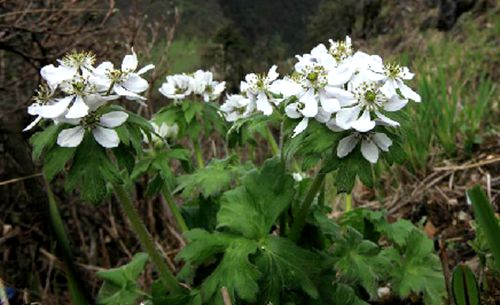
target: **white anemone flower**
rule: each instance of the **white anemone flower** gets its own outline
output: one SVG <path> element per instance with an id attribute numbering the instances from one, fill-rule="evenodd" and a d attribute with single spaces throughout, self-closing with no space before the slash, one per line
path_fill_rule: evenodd
<path id="1" fill-rule="evenodd" d="M 72 79 L 64 81 L 59 85 L 62 91 L 67 95 L 61 98 L 53 98 L 42 100 L 35 100 L 35 103 L 28 107 L 28 113 L 32 115 L 37 115 L 43 118 L 53 119 L 59 117 L 64 114 L 66 118 L 70 119 L 81 118 L 87 115 L 89 111 L 89 106 L 96 98 L 96 93 L 95 86 L 86 79 L 81 76 L 77 76 Z M 103 97 L 103 99 L 108 100 L 115 98 L 111 96 L 109 97 Z"/>
<path id="2" fill-rule="evenodd" d="M 336 61 L 338 63 L 348 58 L 354 54 L 353 50 L 351 38 L 347 35 L 344 41 L 334 41 L 331 39 L 329 40 L 330 46 L 328 50 L 328 53 L 332 55 L 332 56 Z"/>
<path id="3" fill-rule="evenodd" d="M 404 106 L 408 100 L 412 100 L 416 102 L 421 102 L 421 96 L 413 90 L 404 83 L 405 80 L 412 80 L 415 74 L 411 73 L 407 67 L 401 67 L 396 64 L 388 64 L 383 67 L 382 73 L 387 77 L 381 89 L 387 96 L 394 97 L 400 100 L 400 103 Z"/>
<path id="4" fill-rule="evenodd" d="M 225 103 L 220 106 L 220 110 L 227 122 L 233 122 L 238 120 L 249 116 L 255 111 L 256 107 L 255 103 L 248 98 L 242 95 L 236 94 L 231 95 L 227 95 Z"/>
<path id="5" fill-rule="evenodd" d="M 204 102 L 209 102 L 209 101 L 218 99 L 222 93 L 225 89 L 226 82 L 222 82 L 214 81 L 212 72 L 208 71 L 201 70 L 197 70 L 193 75 L 191 79 L 192 82 L 191 87 L 193 94 L 199 95 L 203 97 Z"/>
<path id="6" fill-rule="evenodd" d="M 166 77 L 166 80 L 159 89 L 159 92 L 168 98 L 177 100 L 186 98 L 188 96 L 192 93 L 192 81 L 193 83 L 192 77 L 185 74 L 177 74 L 175 75 L 170 75 Z"/>
<path id="7" fill-rule="evenodd" d="M 118 134 L 113 128 L 120 126 L 128 119 L 128 113 L 121 111 L 113 111 L 101 115 L 94 112 L 80 119 L 72 120 L 74 121 L 68 120 L 65 122 L 78 126 L 62 130 L 59 134 L 57 140 L 57 145 L 64 147 L 77 147 L 83 140 L 86 131 L 92 132 L 94 139 L 102 146 L 106 148 L 111 148 L 119 146 L 120 140 Z"/>
<path id="8" fill-rule="evenodd" d="M 140 69 L 136 72 L 138 64 L 137 55 L 132 48 L 132 54 L 126 55 L 123 59 L 120 69 L 115 69 L 112 63 L 108 61 L 101 63 L 93 72 L 92 82 L 96 85 L 99 92 L 108 94 L 115 93 L 130 100 L 144 100 L 147 99 L 139 94 L 147 90 L 149 86 L 148 82 L 140 76 L 155 67 L 153 66 L 155 65 L 149 64 Z"/>
<path id="9" fill-rule="evenodd" d="M 265 115 L 268 116 L 272 114 L 273 110 L 272 104 L 277 105 L 281 102 L 281 99 L 274 98 L 273 94 L 276 94 L 277 88 L 273 85 L 279 76 L 276 65 L 273 65 L 265 76 L 254 73 L 247 74 L 244 81 L 240 82 L 240 91 L 256 104 L 256 109 Z"/>
<path id="10" fill-rule="evenodd" d="M 399 123 L 384 115 L 382 111 L 392 112 L 401 109 L 399 101 L 394 97 L 388 97 L 382 92 L 380 83 L 372 81 L 363 81 L 358 84 L 351 82 L 348 85 L 348 90 L 337 88 L 329 91 L 337 97 L 343 107 L 336 114 L 335 120 L 337 125 L 343 129 L 348 129 L 352 128 L 361 132 L 366 132 L 372 130 L 378 121 L 389 126 L 399 126 Z"/>
<path id="11" fill-rule="evenodd" d="M 164 122 L 158 125 L 156 122 L 151 122 L 152 128 L 153 126 L 154 131 L 155 132 L 151 133 L 151 138 L 153 143 L 162 143 L 167 139 L 173 139 L 177 137 L 179 131 L 179 127 L 178 124 L 174 123 L 175 124 L 170 125 Z M 148 137 L 144 134 L 143 133 L 143 138 L 144 142 L 149 143 L 149 141 Z"/>
<path id="12" fill-rule="evenodd" d="M 387 152 L 392 144 L 392 140 L 388 136 L 383 133 L 375 132 L 366 133 L 362 133 L 354 132 L 354 133 L 340 140 L 337 147 L 337 155 L 339 158 L 343 158 L 349 154 L 357 146 L 360 141 L 361 143 L 361 152 L 364 158 L 370 162 L 370 163 L 375 164 L 379 157 L 379 150 Z"/>

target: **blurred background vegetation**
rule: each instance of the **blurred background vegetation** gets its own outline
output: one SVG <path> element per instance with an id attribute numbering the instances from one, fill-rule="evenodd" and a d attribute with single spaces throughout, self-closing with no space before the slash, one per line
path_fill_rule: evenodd
<path id="1" fill-rule="evenodd" d="M 380 179 L 375 192 L 359 189 L 358 202 L 386 201 L 388 211 L 396 211 L 395 202 L 404 201 L 406 209 L 397 209 L 398 214 L 419 222 L 423 212 L 438 230 L 446 230 L 454 221 L 446 214 L 465 207 L 464 190 L 475 183 L 489 183 L 490 198 L 497 208 L 500 204 L 500 116 L 498 87 L 500 75 L 500 4 L 495 0 L 175 0 L 96 1 L 53 0 L 0 0 L 0 183 L 0 276 L 8 285 L 18 288 L 22 297 L 45 304 L 68 304 L 59 260 L 52 255 L 55 244 L 48 232 L 45 195 L 41 181 L 28 178 L 40 171 L 30 158 L 29 134 L 20 132 L 30 119 L 25 110 L 39 81 L 38 69 L 73 49 L 92 49 L 99 59 L 110 59 L 116 62 L 133 46 L 144 64 L 152 62 L 158 66 L 150 77 L 154 85 L 149 92 L 149 115 L 167 102 L 155 90 L 168 74 L 194 71 L 200 68 L 212 70 L 218 79 L 228 81 L 229 91 L 235 91 L 246 73 L 267 71 L 272 64 L 278 64 L 281 75 L 290 72 L 296 55 L 307 52 L 318 43 L 351 35 L 356 47 L 408 65 L 416 75 L 413 85 L 422 96 L 423 103 L 410 105 L 404 114 L 408 119 L 402 129 L 408 161 L 403 168 L 388 169 L 378 164 L 374 172 Z M 98 207 L 88 206 L 65 194 L 61 186 L 55 187 L 64 204 L 62 208 L 89 286 L 95 290 L 98 286 L 94 276 L 95 266 L 110 267 L 125 262 L 138 250 L 134 238 L 115 214 L 120 212 L 110 201 Z M 168 215 L 158 212 L 161 208 L 150 199 L 142 199 L 139 194 L 138 203 L 142 206 L 148 226 L 166 251 L 176 251 L 182 243 L 168 225 Z M 465 164 L 463 171 L 441 176 L 451 164 Z M 446 181 L 438 189 L 436 181 L 440 176 Z M 455 201 L 458 205 L 442 206 Z"/>

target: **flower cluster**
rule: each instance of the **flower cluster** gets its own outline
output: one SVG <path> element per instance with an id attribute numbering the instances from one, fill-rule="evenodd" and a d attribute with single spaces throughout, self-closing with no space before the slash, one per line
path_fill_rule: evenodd
<path id="1" fill-rule="evenodd" d="M 95 56 L 89 52 L 73 52 L 58 60 L 58 66 L 48 65 L 42 68 L 40 74 L 45 82 L 36 93 L 33 104 L 29 106 L 28 113 L 37 118 L 23 130 L 30 130 L 43 119 L 50 119 L 56 124 L 64 123 L 76 126 L 60 131 L 57 140 L 58 145 L 65 147 L 77 147 L 82 141 L 86 131 L 91 132 L 98 143 L 104 147 L 109 148 L 118 146 L 120 141 L 117 133 L 113 128 L 120 126 L 128 119 L 128 113 L 121 111 L 114 111 L 108 112 L 110 102 L 121 97 L 131 100 L 141 101 L 146 99 L 139 94 L 146 91 L 149 86 L 147 81 L 141 77 L 142 74 L 154 68 L 154 65 L 148 65 L 136 71 L 138 66 L 137 56 L 132 48 L 132 54 L 126 55 L 123 60 L 120 68 L 115 68 L 111 62 L 106 61 L 94 68 Z"/>
<path id="2" fill-rule="evenodd" d="M 278 80 L 275 65 L 269 72 L 268 76 L 260 77 L 249 75 L 242 84 L 242 88 L 247 94 L 229 96 L 226 102 L 221 108 L 229 122 L 251 115 L 256 109 L 268 115 L 273 111 L 268 101 L 278 104 L 286 100 L 285 115 L 292 119 L 300 119 L 293 132 L 293 138 L 306 129 L 310 120 L 316 120 L 335 132 L 350 130 L 354 133 L 341 140 L 337 148 L 337 155 L 341 158 L 347 156 L 361 141 L 361 153 L 369 161 L 374 163 L 378 160 L 379 150 L 387 151 L 392 144 L 391 139 L 383 133 L 374 131 L 376 126 L 385 126 L 396 127 L 400 124 L 386 114 L 402 109 L 410 100 L 421 102 L 420 96 L 404 83 L 415 76 L 405 67 L 390 63 L 384 63 L 380 56 L 353 50 L 350 38 L 346 37 L 344 41 L 335 42 L 331 40 L 328 48 L 322 43 L 312 49 L 310 53 L 296 56 L 298 60 L 291 75 Z M 272 96 L 283 97 L 277 99 Z"/>
<path id="3" fill-rule="evenodd" d="M 180 74 L 170 75 L 166 77 L 166 82 L 163 83 L 159 89 L 160 93 L 168 98 L 176 100 L 182 100 L 192 95 L 201 96 L 205 102 L 212 101 L 218 99 L 221 94 L 225 89 L 225 82 L 213 81 L 213 74 L 208 71 L 198 70 L 192 74 Z"/>
<path id="4" fill-rule="evenodd" d="M 271 115 L 273 111 L 273 105 L 277 106 L 281 103 L 283 99 L 277 97 L 279 90 L 277 86 L 278 82 L 276 82 L 279 76 L 276 64 L 270 68 L 266 76 L 253 73 L 247 74 L 244 81 L 240 82 L 240 94 L 236 94 L 228 95 L 225 102 L 220 109 L 228 122 L 233 122 L 239 119 L 248 117 L 257 111 L 261 112 L 267 116 Z"/>

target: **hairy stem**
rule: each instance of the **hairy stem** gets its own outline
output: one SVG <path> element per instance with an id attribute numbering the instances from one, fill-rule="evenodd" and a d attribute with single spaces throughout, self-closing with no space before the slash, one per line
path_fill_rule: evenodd
<path id="1" fill-rule="evenodd" d="M 113 184 L 115 193 L 122 205 L 123 210 L 127 217 L 133 230 L 136 234 L 142 246 L 149 256 L 158 271 L 161 280 L 168 290 L 175 292 L 181 289 L 176 279 L 170 270 L 153 241 L 150 234 L 147 230 L 133 204 L 127 192 L 122 185 L 117 184 Z"/>
<path id="2" fill-rule="evenodd" d="M 193 140 L 193 146 L 197 163 L 198 164 L 198 168 L 202 168 L 205 167 L 205 163 L 203 158 L 201 148 L 199 139 L 195 139 L 197 140 Z"/>
<path id="3" fill-rule="evenodd" d="M 162 188 L 162 194 L 174 217 L 182 233 L 184 233 L 188 231 L 189 230 L 187 226 L 183 217 L 182 216 L 178 206 L 175 201 L 170 191 L 166 185 Z"/>
<path id="4" fill-rule="evenodd" d="M 274 156 L 279 156 L 280 154 L 280 150 L 276 141 L 269 127 L 267 127 L 266 130 L 266 137 L 268 142 L 270 146 Z"/>
<path id="5" fill-rule="evenodd" d="M 69 288 L 72 300 L 75 305 L 83 305 L 92 304 L 90 293 L 86 290 L 84 285 L 79 276 L 80 272 L 74 262 L 73 256 L 71 252 L 70 242 L 65 230 L 62 218 L 58 209 L 57 202 L 48 182 L 44 177 L 49 205 L 49 213 L 51 222 L 55 235 L 58 244 L 63 258 Z"/>
<path id="6" fill-rule="evenodd" d="M 308 214 L 310 207 L 321 187 L 325 178 L 326 174 L 321 172 L 321 169 L 313 181 L 299 210 L 294 218 L 295 218 L 291 228 L 289 236 L 293 241 L 297 241 L 299 238 L 303 228 L 306 222 L 306 218 Z"/>

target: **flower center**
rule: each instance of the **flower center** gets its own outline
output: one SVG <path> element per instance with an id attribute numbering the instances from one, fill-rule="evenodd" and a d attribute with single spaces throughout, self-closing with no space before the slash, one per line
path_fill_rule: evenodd
<path id="1" fill-rule="evenodd" d="M 92 129 L 96 128 L 99 122 L 101 115 L 94 112 L 90 113 L 81 119 L 81 124 L 84 128 L 88 129 Z"/>
<path id="2" fill-rule="evenodd" d="M 401 68 L 398 64 L 390 63 L 384 66 L 384 70 L 387 76 L 393 79 L 397 77 L 400 73 L 401 72 Z"/>
<path id="3" fill-rule="evenodd" d="M 315 65 L 317 66 L 307 67 L 302 76 L 303 80 L 304 82 L 305 80 L 305 86 L 303 87 L 312 87 L 316 89 L 317 90 L 319 90 L 325 87 L 327 83 L 327 73 L 324 67 L 323 66 Z"/>
<path id="4" fill-rule="evenodd" d="M 79 52 L 75 51 L 72 51 L 71 53 L 63 57 L 62 62 L 67 66 L 78 68 L 80 68 L 93 65 L 95 62 L 95 56 L 92 52 L 84 51 Z"/>
<path id="5" fill-rule="evenodd" d="M 125 80 L 129 73 L 128 71 L 124 71 L 116 69 L 112 69 L 114 70 L 108 70 L 106 74 L 107 74 L 107 76 L 111 81 L 115 83 L 119 83 Z"/>
<path id="6" fill-rule="evenodd" d="M 33 101 L 37 103 L 42 105 L 47 103 L 48 101 L 52 99 L 53 95 L 53 94 L 49 87 L 45 84 L 41 85 L 40 84 L 38 88 L 35 92 L 35 94 L 33 98 Z"/>
<path id="7" fill-rule="evenodd" d="M 329 52 L 335 59 L 338 62 L 352 55 L 353 51 L 351 46 L 347 44 L 343 41 L 336 41 L 338 42 L 333 42 L 330 47 Z"/>
<path id="8" fill-rule="evenodd" d="M 380 107 L 382 103 L 386 101 L 387 99 L 380 90 L 378 85 L 374 82 L 364 82 L 356 89 L 355 96 L 360 105 L 366 108 L 371 111 L 372 110 L 376 110 Z"/>

